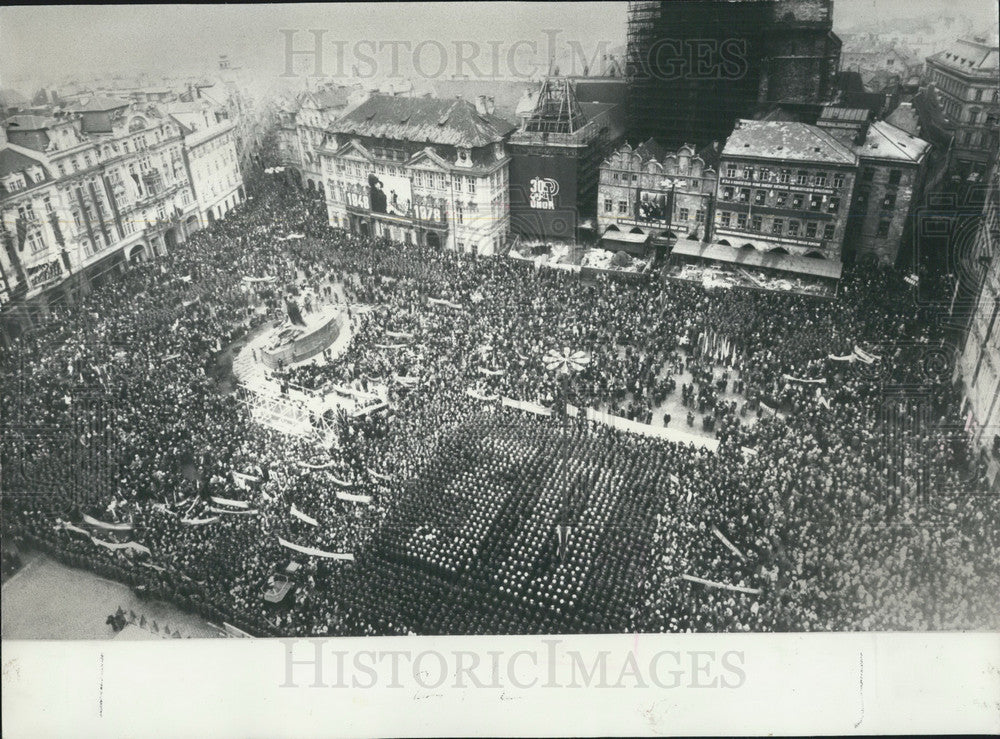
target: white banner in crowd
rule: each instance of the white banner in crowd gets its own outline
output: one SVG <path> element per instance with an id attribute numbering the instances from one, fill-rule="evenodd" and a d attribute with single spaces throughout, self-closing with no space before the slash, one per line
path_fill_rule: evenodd
<path id="1" fill-rule="evenodd" d="M 718 440 L 704 437 L 677 429 L 672 429 L 668 427 L 657 427 L 587 408 L 586 413 L 588 420 L 599 422 L 620 430 L 684 444 L 692 443 L 696 446 L 700 446 L 713 452 L 717 451 L 719 444 Z"/>
<path id="2" fill-rule="evenodd" d="M 89 538 L 91 536 L 90 532 L 60 519 L 56 519 L 57 522 L 54 528 L 59 529 L 61 528 L 65 530 L 81 534 Z"/>
<path id="3" fill-rule="evenodd" d="M 717 582 L 685 574 L 681 574 L 679 578 L 711 587 L 723 589 L 750 594 L 760 594 L 760 589 L 749 588 L 740 586 L 736 586 Z"/>
<path id="4" fill-rule="evenodd" d="M 330 474 L 329 479 L 337 485 L 341 487 L 349 488 L 354 487 L 354 483 L 342 480 Z"/>
<path id="5" fill-rule="evenodd" d="M 84 523 L 102 529 L 116 531 L 130 531 L 133 527 L 131 523 L 109 523 L 101 521 L 86 514 L 82 516 Z"/>
<path id="6" fill-rule="evenodd" d="M 387 344 L 375 343 L 372 345 L 376 348 L 386 350 L 396 350 L 409 348 L 409 344 Z"/>
<path id="7" fill-rule="evenodd" d="M 217 504 L 222 505 L 245 509 L 249 508 L 249 504 L 244 501 L 230 499 L 212 496 L 211 500 Z M 234 480 L 237 473 L 233 472 Z"/>
<path id="8" fill-rule="evenodd" d="M 290 511 L 291 515 L 306 523 L 316 527 L 320 526 L 319 525 L 318 521 L 297 509 L 294 504 L 291 504 Z"/>
<path id="9" fill-rule="evenodd" d="M 880 359 L 878 355 L 871 354 L 862 349 L 858 346 L 855 346 L 854 353 L 860 361 L 870 364 Z"/>
<path id="10" fill-rule="evenodd" d="M 181 519 L 183 524 L 197 526 L 206 525 L 217 522 L 222 519 L 218 516 L 214 516 L 212 517 L 197 519 L 185 518 Z"/>
<path id="11" fill-rule="evenodd" d="M 371 497 L 366 495 L 351 494 L 341 491 L 337 491 L 336 496 L 339 499 L 351 502 L 354 502 L 366 504 L 371 504 Z"/>
<path id="12" fill-rule="evenodd" d="M 428 298 L 428 302 L 435 305 L 441 305 L 457 310 L 462 310 L 464 309 L 462 305 L 449 301 L 441 299 L 433 298 Z"/>
<path id="13" fill-rule="evenodd" d="M 715 525 L 712 529 L 713 534 L 732 552 L 741 559 L 745 559 L 744 554 L 727 538 L 719 530 Z"/>
<path id="14" fill-rule="evenodd" d="M 415 386 L 419 381 L 419 377 L 406 376 L 402 376 L 394 374 L 393 377 L 396 383 L 408 386 Z"/>
<path id="15" fill-rule="evenodd" d="M 276 281 L 277 278 L 273 276 L 263 276 L 261 277 L 242 277 L 243 281 L 251 283 L 258 283 L 271 282 Z"/>
<path id="16" fill-rule="evenodd" d="M 412 333 L 406 332 L 402 332 L 386 331 L 385 334 L 391 338 L 406 340 L 411 340 L 415 337 Z"/>
<path id="17" fill-rule="evenodd" d="M 814 379 L 798 378 L 787 374 L 783 374 L 783 378 L 788 381 L 805 384 L 819 384 L 824 385 L 828 382 L 826 378 Z"/>
<path id="18" fill-rule="evenodd" d="M 375 471 L 370 468 L 365 468 L 370 476 L 375 479 L 386 482 L 390 482 L 392 479 L 389 475 L 381 474 Z"/>
<path id="19" fill-rule="evenodd" d="M 713 452 L 717 451 L 719 444 L 718 440 L 707 438 L 676 429 L 665 427 L 657 427 L 591 409 L 586 409 L 585 413 L 588 420 L 604 424 L 623 431 L 649 436 L 684 444 L 692 443 Z M 504 397 L 500 399 L 504 406 L 526 411 L 537 415 L 552 416 L 552 410 L 540 405 Z M 567 404 L 567 414 L 575 418 L 579 413 L 579 409 L 571 404 Z"/>
<path id="20" fill-rule="evenodd" d="M 515 400 L 507 397 L 501 398 L 502 405 L 535 414 L 535 415 L 548 416 L 552 416 L 552 410 L 538 404 Z"/>
<path id="21" fill-rule="evenodd" d="M 480 367 L 479 372 L 484 375 L 491 376 L 499 376 L 505 374 L 505 370 L 500 369 L 496 370 Z"/>
<path id="22" fill-rule="evenodd" d="M 337 553 L 329 552 L 310 547 L 298 545 L 288 541 L 278 536 L 278 543 L 288 548 L 306 555 L 338 560 L 354 561 L 354 555 L 351 553 Z"/>
<path id="23" fill-rule="evenodd" d="M 259 513 L 256 509 L 242 510 L 225 509 L 214 506 L 207 506 L 207 510 L 208 510 L 214 513 L 219 513 L 239 515 L 255 515 Z"/>

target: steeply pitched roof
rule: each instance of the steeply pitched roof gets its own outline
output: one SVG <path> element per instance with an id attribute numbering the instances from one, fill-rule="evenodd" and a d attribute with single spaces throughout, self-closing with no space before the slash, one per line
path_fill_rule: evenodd
<path id="1" fill-rule="evenodd" d="M 48 169 L 48 160 L 33 150 L 7 142 L 0 147 L 0 177 L 4 177 L 12 173 L 25 171 L 37 166 L 42 167 L 46 180 L 51 179 L 51 174 Z M 0 193 L 5 190 L 0 185 Z"/>
<path id="2" fill-rule="evenodd" d="M 514 129 L 514 125 L 495 115 L 480 115 L 473 103 L 465 100 L 452 99 L 395 97 L 375 94 L 330 126 L 330 132 L 395 140 L 413 141 L 472 148 L 484 146 L 499 141 Z"/>
<path id="3" fill-rule="evenodd" d="M 723 156 L 740 156 L 853 165 L 856 161 L 856 156 L 852 151 L 821 128 L 798 122 L 757 121 L 741 119 L 723 148 Z"/>

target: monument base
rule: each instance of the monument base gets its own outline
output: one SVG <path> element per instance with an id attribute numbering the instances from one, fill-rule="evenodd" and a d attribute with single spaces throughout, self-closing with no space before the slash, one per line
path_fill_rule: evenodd
<path id="1" fill-rule="evenodd" d="M 273 370 L 306 360 L 320 353 L 330 346 L 338 337 L 344 321 L 343 312 L 337 308 L 328 306 L 315 313 L 305 315 L 306 326 L 295 325 L 287 321 L 271 333 L 261 351 L 261 360 L 264 365 Z"/>

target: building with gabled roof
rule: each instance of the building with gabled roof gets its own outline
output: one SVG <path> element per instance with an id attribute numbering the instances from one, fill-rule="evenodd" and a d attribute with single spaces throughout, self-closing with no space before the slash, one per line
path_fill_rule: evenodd
<path id="1" fill-rule="evenodd" d="M 626 144 L 620 147 L 601 164 L 597 218 L 603 246 L 610 249 L 643 252 L 650 246 L 668 247 L 678 239 L 707 241 L 711 234 L 710 224 L 717 183 L 717 171 L 698 154 L 692 145 L 681 146 L 677 151 L 668 151 L 651 138 L 634 148 Z M 635 245 L 630 237 L 641 233 L 647 237 L 646 243 Z"/>
<path id="2" fill-rule="evenodd" d="M 507 142 L 514 125 L 497 115 L 488 99 L 482 95 L 474 101 L 374 94 L 330 124 L 325 144 L 320 152 L 330 224 L 362 234 L 480 254 L 494 254 L 506 245 L 509 227 L 507 193 L 509 180 Z"/>

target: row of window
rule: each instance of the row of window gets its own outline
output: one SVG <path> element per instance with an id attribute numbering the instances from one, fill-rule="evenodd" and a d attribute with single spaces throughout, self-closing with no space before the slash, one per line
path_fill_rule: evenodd
<path id="1" fill-rule="evenodd" d="M 766 167 L 757 168 L 747 165 L 740 167 L 735 163 L 729 162 L 726 166 L 726 176 L 730 178 L 740 177 L 745 180 L 754 180 L 762 182 L 775 182 L 783 184 L 793 183 L 793 171 L 787 168 L 777 169 Z M 838 172 L 829 177 L 827 172 L 817 172 L 813 173 L 807 170 L 798 170 L 794 175 L 794 184 L 805 186 L 827 187 L 830 182 L 833 188 L 840 189 L 845 185 L 845 174 Z"/>
<path id="2" fill-rule="evenodd" d="M 508 184 L 508 173 L 503 169 L 496 170 L 486 178 L 481 178 L 457 174 L 452 176 L 445 173 L 437 173 L 418 169 L 412 171 L 412 181 L 415 186 L 429 189 L 446 190 L 453 188 L 455 192 L 465 192 L 472 195 L 476 194 L 478 180 L 484 179 L 492 194 L 500 190 L 505 190 Z M 364 180 L 370 175 L 369 165 L 352 162 L 337 162 L 326 167 L 340 174 Z M 374 174 L 396 177 L 409 178 L 410 174 L 407 168 L 381 164 L 376 164 Z"/>
<path id="3" fill-rule="evenodd" d="M 721 201 L 736 201 L 747 204 L 752 203 L 756 205 L 780 208 L 788 208 L 818 212 L 837 213 L 840 207 L 840 198 L 816 194 L 809 195 L 807 200 L 805 194 L 793 192 L 758 189 L 752 192 L 749 188 L 740 188 L 737 193 L 735 187 L 725 186 L 722 190 Z"/>
<path id="4" fill-rule="evenodd" d="M 81 156 L 77 156 L 58 162 L 56 166 L 59 177 L 62 178 L 69 174 L 87 170 L 91 168 L 102 161 L 116 157 L 119 153 L 118 144 L 112 143 L 105 147 L 103 152 L 99 149 L 95 149 L 93 158 L 90 152 L 86 152 Z M 181 156 L 181 150 L 179 146 L 175 146 L 161 152 L 161 159 L 165 167 L 168 160 L 179 161 Z M 143 147 L 136 143 L 134 154 L 142 155 L 142 161 L 146 162 L 145 168 L 148 168 L 148 154 L 145 147 L 145 136 L 142 137 Z M 125 153 L 132 153 L 128 140 L 124 140 L 121 145 Z"/>
<path id="5" fill-rule="evenodd" d="M 681 207 L 676 210 L 676 220 L 681 221 L 689 221 L 691 213 L 689 208 Z M 630 213 L 629 201 L 618 201 L 617 206 L 617 214 L 621 216 L 628 216 Z M 609 215 L 614 213 L 614 202 L 607 197 L 604 201 L 604 213 Z M 699 224 L 704 223 L 706 212 L 704 209 L 695 209 L 695 222 Z"/>
<path id="6" fill-rule="evenodd" d="M 645 175 L 652 175 L 658 178 L 667 177 L 676 183 L 677 187 L 699 189 L 701 180 L 695 177 L 690 178 L 678 177 L 664 173 L 641 173 Z M 632 173 L 625 172 L 611 171 L 611 182 L 618 183 L 626 183 L 630 182 L 635 183 L 639 182 L 640 173 Z M 609 181 L 605 175 L 605 181 Z"/>
<path id="7" fill-rule="evenodd" d="M 988 89 L 979 87 L 969 89 L 969 85 L 945 74 L 938 70 L 935 70 L 933 77 L 935 84 L 938 88 L 949 92 L 955 96 L 975 102 L 982 102 L 987 95 Z M 993 90 L 991 99 L 993 103 L 998 103 L 998 92 Z"/>
<path id="8" fill-rule="evenodd" d="M 776 217 L 770 219 L 768 233 L 775 236 L 787 236 L 793 238 L 804 237 L 810 239 L 818 238 L 820 224 L 815 221 L 805 221 L 803 229 L 803 222 L 799 220 Z M 751 218 L 745 213 L 734 213 L 730 211 L 719 211 L 719 227 L 724 228 L 733 228 L 760 233 L 764 232 L 765 226 L 763 216 L 754 214 Z M 822 238 L 828 241 L 834 239 L 836 232 L 835 224 L 828 223 L 823 225 Z"/>

